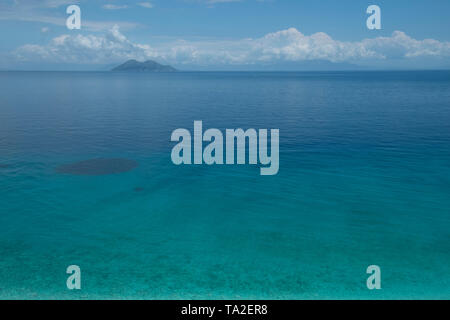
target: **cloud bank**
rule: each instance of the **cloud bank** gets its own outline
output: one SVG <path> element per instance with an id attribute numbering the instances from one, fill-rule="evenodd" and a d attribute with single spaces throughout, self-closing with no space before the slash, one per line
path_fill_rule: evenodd
<path id="1" fill-rule="evenodd" d="M 377 37 L 354 42 L 345 42 L 334 39 L 322 32 L 306 35 L 293 28 L 270 33 L 260 38 L 252 39 L 196 41 L 177 40 L 155 46 L 132 42 L 122 33 L 116 25 L 104 35 L 71 35 L 67 34 L 59 36 L 53 39 L 46 45 L 27 44 L 17 49 L 14 53 L 15 58 L 21 61 L 43 61 L 57 63 L 101 64 L 121 62 L 127 59 L 135 59 L 139 60 L 154 59 L 176 65 L 201 65 L 206 66 L 229 65 L 259 65 L 289 62 L 301 62 L 317 60 L 328 61 L 334 63 L 350 63 L 360 65 L 369 65 L 376 62 L 395 60 L 410 60 L 415 58 L 432 59 L 436 58 L 446 61 L 450 61 L 450 42 L 443 42 L 431 39 L 417 40 L 400 31 L 395 31 L 390 37 Z"/>

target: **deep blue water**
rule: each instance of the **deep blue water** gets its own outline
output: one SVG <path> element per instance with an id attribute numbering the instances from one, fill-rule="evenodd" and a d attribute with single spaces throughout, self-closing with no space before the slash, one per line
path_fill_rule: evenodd
<path id="1" fill-rule="evenodd" d="M 356 298 L 450 298 L 450 71 L 423 72 L 209 73 L 134 74 L 57 72 L 1 72 L 0 80 L 0 298 L 203 298 L 268 298 L 275 299 Z M 202 120 L 204 128 L 280 128 L 280 170 L 277 176 L 259 176 L 259 166 L 174 166 L 171 161 L 171 132 L 179 127 L 193 130 L 193 120 Z M 138 167 L 123 173 L 100 176 L 60 174 L 58 166 L 94 158 L 121 158 L 137 161 Z M 78 264 L 82 271 L 82 290 L 70 292 L 66 287 L 66 266 Z M 366 288 L 366 268 L 373 264 L 381 266 L 382 290 L 371 291 Z"/>

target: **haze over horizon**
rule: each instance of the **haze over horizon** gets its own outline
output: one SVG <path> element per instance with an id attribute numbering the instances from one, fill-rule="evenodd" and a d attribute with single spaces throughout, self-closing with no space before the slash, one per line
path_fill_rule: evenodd
<path id="1" fill-rule="evenodd" d="M 450 29 L 450 22 L 446 17 L 446 12 L 450 12 L 450 2 L 441 0 L 430 3 L 400 0 L 393 3 L 388 1 L 339 3 L 328 0 L 318 1 L 246 0 L 135 1 L 117 0 L 106 1 L 62 0 L 8 0 L 0 3 L 0 70 L 107 70 L 130 59 L 141 61 L 152 60 L 186 71 L 233 71 L 237 70 L 254 71 L 348 70 L 425 69 L 450 69 L 450 40 L 446 31 Z M 66 7 L 72 4 L 80 5 L 82 13 L 82 30 L 68 30 L 66 26 Z M 366 26 L 366 8 L 371 4 L 379 4 L 382 14 L 382 30 L 369 30 Z"/>

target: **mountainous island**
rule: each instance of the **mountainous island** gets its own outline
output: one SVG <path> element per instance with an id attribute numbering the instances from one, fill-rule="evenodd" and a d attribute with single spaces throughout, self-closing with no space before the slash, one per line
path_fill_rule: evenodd
<path id="1" fill-rule="evenodd" d="M 111 71 L 116 72 L 176 72 L 176 69 L 168 65 L 163 65 L 151 60 L 148 60 L 144 62 L 140 62 L 135 60 L 128 60 L 128 61 L 112 69 Z"/>

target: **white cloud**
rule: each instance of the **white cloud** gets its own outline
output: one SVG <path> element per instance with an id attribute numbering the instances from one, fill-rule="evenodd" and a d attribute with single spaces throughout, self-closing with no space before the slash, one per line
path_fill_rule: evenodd
<path id="1" fill-rule="evenodd" d="M 29 44 L 21 47 L 14 52 L 19 61 L 29 61 L 42 60 L 47 62 L 64 63 L 90 63 L 95 64 L 134 58 L 141 59 L 155 58 L 157 57 L 153 50 L 147 45 L 136 44 L 129 41 L 119 30 L 119 26 L 114 26 L 105 36 L 87 35 L 70 35 L 66 34 L 54 38 L 48 45 L 44 46 Z"/>
<path id="2" fill-rule="evenodd" d="M 102 36 L 88 35 L 63 35 L 52 40 L 49 44 L 44 46 L 34 45 L 26 45 L 14 51 L 19 60 L 43 60 L 51 62 L 88 63 L 111 63 L 133 58 L 138 60 L 155 59 L 168 63 L 183 65 L 249 65 L 320 60 L 343 63 L 368 64 L 375 61 L 406 60 L 413 58 L 450 58 L 450 42 L 442 42 L 430 39 L 418 40 L 412 38 L 400 31 L 396 31 L 389 37 L 379 37 L 353 42 L 344 42 L 332 39 L 329 35 L 319 32 L 308 36 L 303 34 L 294 28 L 271 33 L 256 39 L 192 41 L 179 40 L 153 46 L 146 44 L 141 44 L 130 41 L 121 33 L 118 26 L 114 26 L 107 34 Z"/>
<path id="3" fill-rule="evenodd" d="M 240 2 L 243 0 L 207 0 L 205 1 L 209 4 L 221 3 L 236 2 Z"/>
<path id="4" fill-rule="evenodd" d="M 153 4 L 149 2 L 141 2 L 137 4 L 140 6 L 146 8 L 153 8 Z"/>
<path id="5" fill-rule="evenodd" d="M 126 5 L 120 5 L 110 4 L 106 4 L 102 6 L 104 9 L 111 10 L 116 10 L 125 9 L 129 7 Z"/>
<path id="6" fill-rule="evenodd" d="M 396 31 L 389 37 L 380 37 L 369 39 L 365 39 L 358 42 L 344 42 L 333 39 L 322 31 L 308 36 L 304 35 L 295 28 L 289 29 L 269 34 L 260 39 L 251 40 L 252 54 L 254 58 L 262 61 L 267 60 L 303 61 L 304 60 L 327 60 L 333 62 L 357 62 L 363 60 L 379 59 L 404 58 L 423 56 L 450 56 L 450 42 L 440 42 L 436 40 L 427 39 L 422 41 L 411 38 L 403 32 Z"/>

